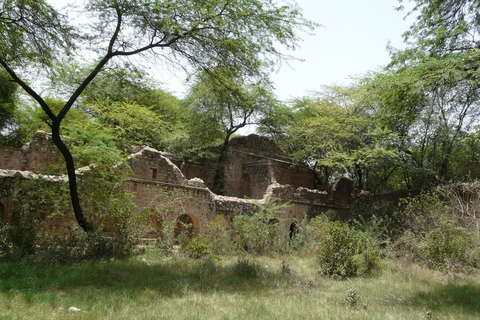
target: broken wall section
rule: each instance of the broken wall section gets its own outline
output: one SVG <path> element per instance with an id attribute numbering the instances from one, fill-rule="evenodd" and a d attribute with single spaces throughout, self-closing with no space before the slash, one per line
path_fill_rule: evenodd
<path id="1" fill-rule="evenodd" d="M 34 136 L 31 142 L 27 143 L 21 148 L 16 148 L 0 146 L 0 169 L 11 170 L 30 171 L 36 173 L 43 173 L 47 167 L 55 163 L 59 157 L 59 153 L 52 140 L 51 134 L 43 131 L 38 131 Z"/>

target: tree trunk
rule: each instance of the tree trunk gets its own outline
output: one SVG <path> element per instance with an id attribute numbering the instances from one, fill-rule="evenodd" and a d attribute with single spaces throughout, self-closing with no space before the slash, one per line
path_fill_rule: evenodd
<path id="1" fill-rule="evenodd" d="M 227 135 L 222 146 L 220 150 L 220 153 L 217 162 L 214 178 L 214 189 L 213 191 L 218 194 L 223 195 L 225 194 L 225 187 L 222 175 L 222 169 L 225 156 L 226 153 L 228 149 L 229 144 L 229 140 L 231 135 L 230 133 L 227 133 Z"/>
<path id="2" fill-rule="evenodd" d="M 69 187 L 72 205 L 75 217 L 78 223 L 82 229 L 86 232 L 92 231 L 93 230 L 91 226 L 86 219 L 82 211 L 78 194 L 77 183 L 76 178 L 75 167 L 72 155 L 62 140 L 60 134 L 60 124 L 55 124 L 55 122 L 52 126 L 52 137 L 55 144 L 63 156 L 66 164 L 69 183 Z"/>

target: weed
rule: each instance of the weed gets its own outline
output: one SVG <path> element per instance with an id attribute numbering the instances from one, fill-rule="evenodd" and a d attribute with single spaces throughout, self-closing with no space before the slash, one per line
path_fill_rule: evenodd
<path id="1" fill-rule="evenodd" d="M 350 288 L 346 291 L 344 301 L 350 307 L 354 308 L 358 305 L 359 297 L 356 291 L 355 290 Z"/>

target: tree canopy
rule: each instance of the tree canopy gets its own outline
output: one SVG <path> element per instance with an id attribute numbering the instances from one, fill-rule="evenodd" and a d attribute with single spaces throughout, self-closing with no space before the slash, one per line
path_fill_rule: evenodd
<path id="1" fill-rule="evenodd" d="M 315 28 L 315 24 L 303 18 L 298 7 L 266 0 L 260 1 L 234 0 L 201 0 L 197 1 L 181 0 L 171 1 L 145 0 L 88 0 L 83 3 L 84 24 L 74 25 L 68 23 L 67 16 L 59 13 L 44 0 L 8 0 L 2 2 L 0 10 L 0 63 L 13 80 L 37 101 L 50 120 L 53 140 L 65 159 L 74 212 L 81 227 L 88 232 L 92 228 L 82 213 L 76 185 L 75 164 L 69 149 L 61 139 L 61 122 L 87 87 L 112 59 L 120 59 L 150 53 L 168 63 L 196 70 L 206 70 L 220 66 L 251 76 L 265 75 L 267 68 L 279 60 L 288 58 L 278 50 L 279 45 L 293 50 L 298 44 L 298 31 Z M 66 97 L 64 107 L 55 112 L 28 80 L 34 65 L 47 69 L 67 55 L 75 53 L 80 57 L 93 57 L 93 66 Z"/>

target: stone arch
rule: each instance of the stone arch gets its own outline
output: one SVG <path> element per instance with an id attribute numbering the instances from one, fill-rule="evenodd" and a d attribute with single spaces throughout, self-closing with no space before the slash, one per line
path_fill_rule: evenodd
<path id="1" fill-rule="evenodd" d="M 250 174 L 248 173 L 244 173 L 241 178 L 240 183 L 240 192 L 239 197 L 242 198 L 249 197 L 247 198 L 252 198 L 251 178 Z"/>
<path id="2" fill-rule="evenodd" d="M 1 221 L 5 222 L 6 220 L 6 209 L 3 203 L 0 202 L 0 221 Z"/>
<path id="3" fill-rule="evenodd" d="M 200 224 L 199 220 L 197 216 L 191 213 L 186 213 L 181 215 L 177 218 L 175 227 L 174 232 L 174 238 L 177 239 L 179 235 L 183 232 L 187 232 L 187 236 L 191 238 L 199 234 L 199 224 Z"/>

